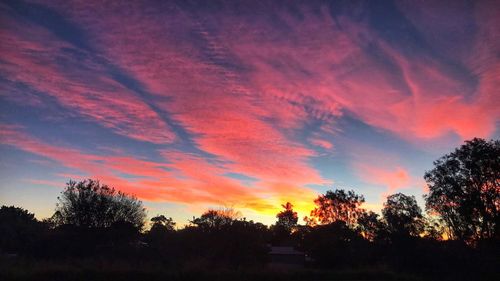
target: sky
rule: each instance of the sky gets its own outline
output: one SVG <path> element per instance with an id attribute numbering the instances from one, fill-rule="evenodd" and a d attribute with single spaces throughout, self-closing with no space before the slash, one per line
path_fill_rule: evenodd
<path id="1" fill-rule="evenodd" d="M 422 208 L 426 185 L 422 175 L 432 167 L 432 162 L 472 137 L 499 139 L 500 132 L 500 3 L 496 1 L 124 1 L 35 1 L 17 0 L 0 2 L 0 204 L 21 206 L 43 218 L 52 215 L 59 195 L 68 180 L 97 179 L 142 200 L 150 216 L 164 214 L 183 224 L 208 208 L 235 208 L 249 219 L 271 224 L 284 202 L 292 202 L 302 218 L 314 207 L 313 199 L 330 189 L 351 189 L 365 196 L 364 208 L 379 212 L 387 195 L 399 192 L 416 196 Z"/>

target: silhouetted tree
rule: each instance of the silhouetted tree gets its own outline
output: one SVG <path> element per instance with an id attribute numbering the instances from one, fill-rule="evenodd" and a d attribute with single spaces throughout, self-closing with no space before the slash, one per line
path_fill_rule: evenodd
<path id="1" fill-rule="evenodd" d="M 153 260 L 157 261 L 161 261 L 165 263 L 173 263 L 177 262 L 180 250 L 179 245 L 179 237 L 175 229 L 176 224 L 172 218 L 160 215 L 151 218 L 151 227 L 149 231 L 145 233 L 144 237 L 143 237 L 148 246 L 148 257 Z"/>
<path id="2" fill-rule="evenodd" d="M 313 210 L 311 212 L 310 217 L 305 219 L 309 225 L 313 225 L 317 223 L 324 224 L 329 224 L 333 222 L 340 221 L 345 222 L 348 227 L 355 228 L 359 216 L 365 211 L 359 207 L 365 200 L 363 196 L 357 194 L 353 191 L 336 190 L 334 191 L 327 191 L 325 195 L 320 195 L 313 202 L 318 206 Z"/>
<path id="3" fill-rule="evenodd" d="M 313 229 L 314 228 L 308 225 L 297 225 L 295 228 L 294 232 L 290 235 L 291 245 L 292 246 L 299 250 L 304 251 L 304 246 L 305 240 L 308 235 Z"/>
<path id="4" fill-rule="evenodd" d="M 298 213 L 293 210 L 293 205 L 289 202 L 281 206 L 285 209 L 277 214 L 277 219 L 276 225 L 281 227 L 287 231 L 289 233 L 291 232 L 293 228 L 297 225 L 298 219 L 298 215 L 296 214 Z"/>
<path id="5" fill-rule="evenodd" d="M 223 208 L 218 210 L 210 209 L 205 212 L 199 217 L 192 220 L 191 223 L 203 229 L 208 230 L 218 230 L 225 226 L 232 225 L 236 221 L 241 218 L 241 214 L 233 209 L 231 208 Z"/>
<path id="6" fill-rule="evenodd" d="M 80 182 L 70 181 L 67 185 L 65 189 L 58 198 L 59 202 L 56 207 L 56 212 L 53 217 L 55 222 L 59 225 L 70 224 L 78 227 L 93 228 L 100 228 L 109 227 L 119 222 L 125 222 L 130 224 L 139 229 L 143 227 L 146 214 L 141 202 L 134 197 L 118 191 L 113 188 L 106 185 L 102 185 L 96 180 L 89 179 Z"/>
<path id="7" fill-rule="evenodd" d="M 428 239 L 435 240 L 443 240 L 443 236 L 444 232 L 443 226 L 440 222 L 439 219 L 433 216 L 425 216 L 424 219 L 424 228 L 423 237 Z"/>
<path id="8" fill-rule="evenodd" d="M 267 244 L 268 238 L 268 227 L 261 223 L 256 223 L 252 220 L 248 221 L 244 219 L 234 220 L 232 225 L 228 226 L 226 230 L 219 236 L 222 241 L 218 245 L 228 260 L 231 266 L 236 267 L 246 264 L 261 264 L 266 261 L 268 250 Z"/>
<path id="9" fill-rule="evenodd" d="M 271 241 L 273 245 L 283 244 L 286 243 L 290 243 L 289 239 L 292 231 L 297 226 L 298 218 L 297 212 L 293 211 L 293 206 L 289 201 L 285 204 L 281 205 L 285 210 L 279 212 L 276 216 L 277 220 L 276 224 L 271 226 L 271 230 L 273 239 Z"/>
<path id="10" fill-rule="evenodd" d="M 418 206 L 414 196 L 409 196 L 401 193 L 397 193 L 387 197 L 387 200 L 384 204 L 384 208 L 381 210 L 388 229 L 391 234 L 407 236 L 417 236 L 424 231 L 424 221 L 420 207 Z"/>
<path id="11" fill-rule="evenodd" d="M 168 218 L 163 215 L 158 215 L 152 218 L 151 219 L 151 231 L 173 231 L 175 230 L 175 226 L 176 224 L 171 217 Z"/>
<path id="12" fill-rule="evenodd" d="M 473 240 L 496 237 L 500 238 L 500 140 L 488 141 L 482 139 L 474 138 L 458 148 L 453 152 L 446 155 L 434 162 L 434 168 L 430 171 L 426 172 L 424 177 L 429 187 L 429 194 L 425 197 L 427 210 L 434 212 L 440 215 L 449 232 L 451 239 Z"/>
<path id="13" fill-rule="evenodd" d="M 263 263 L 267 256 L 268 229 L 265 225 L 241 218 L 241 214 L 232 209 L 226 208 L 217 210 L 211 209 L 203 213 L 200 217 L 194 218 L 191 222 L 193 225 L 178 231 L 183 245 L 183 255 L 186 254 L 190 258 L 202 259 L 207 263 L 217 266 L 222 266 L 237 267 L 243 264 L 248 264 Z"/>
<path id="14" fill-rule="evenodd" d="M 35 218 L 33 214 L 24 209 L 12 206 L 8 207 L 3 205 L 0 209 L 0 252 L 25 252 L 33 247 L 40 235 L 43 228 L 43 225 Z"/>
<path id="15" fill-rule="evenodd" d="M 374 241 L 380 233 L 385 227 L 383 222 L 379 219 L 379 215 L 371 211 L 367 212 L 363 212 L 359 217 L 357 221 L 357 228 L 361 234 L 364 238 L 370 241 Z"/>
<path id="16" fill-rule="evenodd" d="M 345 222 L 340 220 L 338 220 L 330 224 L 313 227 L 305 236 L 303 248 L 315 261 L 318 265 L 330 267 L 340 266 L 348 264 L 351 265 L 355 264 L 358 259 L 359 251 L 360 248 L 365 248 L 364 240 L 358 232 L 347 226 Z"/>

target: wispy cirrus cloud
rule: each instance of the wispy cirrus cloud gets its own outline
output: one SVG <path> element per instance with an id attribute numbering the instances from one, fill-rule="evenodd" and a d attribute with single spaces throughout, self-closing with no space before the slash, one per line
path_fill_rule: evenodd
<path id="1" fill-rule="evenodd" d="M 255 85 L 260 87 L 268 93 L 288 97 L 302 94 L 318 103 L 311 105 L 318 112 L 335 113 L 340 109 L 351 113 L 369 125 L 389 131 L 407 140 L 415 139 L 431 139 L 454 133 L 464 139 L 476 136 L 488 137 L 495 131 L 498 114 L 494 109 L 499 106 L 498 99 L 492 95 L 492 88 L 485 90 L 491 83 L 492 78 L 479 80 L 476 87 L 473 82 L 476 72 L 473 68 L 465 66 L 462 73 L 457 73 L 454 62 L 448 62 L 438 55 L 434 55 L 431 50 L 423 50 L 417 42 L 408 42 L 403 46 L 393 43 L 378 35 L 378 30 L 374 30 L 366 21 L 353 21 L 347 16 L 340 16 L 336 19 L 332 18 L 327 10 L 323 10 L 318 16 L 304 12 L 300 20 L 295 20 L 286 15 L 282 16 L 288 27 L 286 40 L 256 36 L 253 32 L 247 38 L 234 32 L 233 36 L 236 53 L 245 57 L 241 60 L 253 65 L 256 70 L 254 76 Z M 493 63 L 488 68 L 483 70 L 493 77 L 498 70 Z M 272 28 L 261 27 L 272 34 Z M 495 62 L 494 56 L 488 56 Z"/>
<path id="2" fill-rule="evenodd" d="M 114 79 L 105 62 L 96 55 L 85 49 L 74 45 L 70 42 L 59 39 L 52 31 L 25 21 L 7 17 L 0 33 L 1 41 L 1 57 L 2 63 L 0 68 L 3 78 L 1 95 L 20 104 L 41 106 L 45 103 L 55 102 L 63 108 L 66 116 L 73 116 L 82 117 L 110 129 L 116 133 L 134 139 L 156 143 L 168 143 L 173 141 L 175 135 L 167 123 L 138 95 Z"/>
<path id="3" fill-rule="evenodd" d="M 229 201 L 258 211 L 273 210 L 278 201 L 293 200 L 304 209 L 316 193 L 307 186 L 327 184 L 325 167 L 319 167 L 312 162 L 337 146 L 335 136 L 343 133 L 339 123 L 354 127 L 351 117 L 371 130 L 417 147 L 422 139 L 430 142 L 450 137 L 462 139 L 492 136 L 498 128 L 500 100 L 497 93 L 500 71 L 498 54 L 498 11 L 481 2 L 472 9 L 455 4 L 450 9 L 421 4 L 364 1 L 340 4 L 320 1 L 312 3 L 287 3 L 286 8 L 278 3 L 257 1 L 247 2 L 219 1 L 216 10 L 209 5 L 186 1 L 135 2 L 124 5 L 111 2 L 65 1 L 19 1 L 2 4 L 1 49 L 2 98 L 27 108 L 56 104 L 61 114 L 90 122 L 132 141 L 132 145 L 162 159 L 155 162 L 127 155 L 118 141 L 104 156 L 90 147 L 87 152 L 51 145 L 18 132 L 8 144 L 54 160 L 66 166 L 117 184 L 147 199 L 199 204 L 218 204 Z M 414 181 L 408 167 L 386 155 L 359 157 L 356 146 L 343 153 L 352 172 L 365 183 L 384 186 L 391 192 L 412 185 Z M 251 183 L 242 181 L 231 174 L 253 179 Z M 46 119 L 57 113 L 47 108 Z M 440 20 L 443 11 L 450 14 L 445 21 Z M 142 141 L 155 146 L 141 146 Z"/>
<path id="4" fill-rule="evenodd" d="M 238 180 L 224 175 L 231 170 L 220 163 L 211 163 L 207 160 L 195 155 L 173 151 L 160 152 L 165 161 L 156 162 L 125 155 L 119 156 L 88 153 L 62 145 L 55 146 L 29 135 L 20 126 L 2 125 L 0 129 L 1 134 L 0 143 L 49 159 L 62 166 L 73 169 L 79 174 L 61 174 L 57 177 L 94 177 L 121 190 L 135 195 L 142 199 L 154 201 L 167 201 L 188 204 L 200 204 L 225 205 L 229 204 L 236 207 L 266 213 L 277 209 L 282 199 L 297 202 L 298 206 L 305 206 L 309 204 L 307 199 L 312 197 L 315 193 L 311 190 L 297 186 L 289 186 L 287 190 L 288 194 L 283 196 L 284 190 L 276 185 L 270 186 L 263 185 L 252 188 L 244 185 Z M 39 180 L 33 179 L 29 181 L 34 184 L 49 184 L 54 185 L 55 181 Z"/>
<path id="5" fill-rule="evenodd" d="M 250 93 L 254 90 L 245 82 L 244 65 L 240 65 L 218 36 L 210 34 L 199 20 L 193 20 L 192 16 L 176 9 L 172 9 L 172 17 L 165 19 L 154 14 L 147 19 L 130 15 L 130 25 L 123 26 L 120 19 L 120 11 L 105 9 L 111 7 L 105 7 L 102 12 L 107 14 L 105 22 L 95 18 L 84 17 L 89 10 L 73 8 L 70 12 L 76 21 L 80 20 L 89 28 L 89 32 L 104 29 L 111 31 L 104 34 L 96 34 L 96 46 L 103 46 L 102 52 L 140 80 L 150 92 L 168 101 L 158 102 L 159 107 L 167 111 L 178 124 L 191 135 L 194 143 L 200 149 L 228 162 L 234 172 L 269 180 L 285 179 L 302 183 L 319 183 L 322 179 L 314 169 L 308 166 L 307 159 L 316 153 L 293 139 L 293 135 L 288 135 L 273 123 L 273 119 L 290 124 L 290 117 L 295 115 L 285 109 L 281 110 L 277 99 L 266 98 L 262 100 Z M 194 40 L 172 44 L 182 31 L 192 34 Z M 168 24 L 158 26 L 154 20 L 164 21 Z M 146 40 L 153 36 L 158 40 Z"/>
<path id="6" fill-rule="evenodd" d="M 489 84 L 488 79 L 481 79 L 476 87 L 463 80 L 464 76 L 471 81 L 477 72 L 472 65 L 465 65 L 461 74 L 453 70 L 454 64 L 422 46 L 425 42 L 414 39 L 396 43 L 389 37 L 399 34 L 386 34 L 366 18 L 354 19 L 355 13 L 344 13 L 329 5 L 298 5 L 295 13 L 270 5 L 243 5 L 249 12 L 233 16 L 230 12 L 233 6 L 224 4 L 217 12 L 209 14 L 203 8 L 166 4 L 160 7 L 172 15 L 167 19 L 161 16 L 161 11 L 150 13 L 146 19 L 140 16 L 148 5 L 137 4 L 132 15 L 128 7 L 100 6 L 81 6 L 77 4 L 64 10 L 75 22 L 83 22 L 104 52 L 137 77 L 153 92 L 173 98 L 174 102 L 164 106 L 188 128 L 196 130 L 191 111 L 202 108 L 221 110 L 212 100 L 231 106 L 230 96 L 234 97 L 243 110 L 256 113 L 255 119 L 272 118 L 275 126 L 297 128 L 310 118 L 326 120 L 332 116 L 340 116 L 342 111 L 349 111 L 368 124 L 397 134 L 406 139 L 417 138 L 436 138 L 453 132 L 465 139 L 474 136 L 489 136 L 494 132 L 498 115 L 494 109 L 499 104 L 490 91 L 482 89 Z M 405 17 L 407 10 L 388 5 L 388 9 L 400 16 L 395 16 L 412 37 L 416 31 Z M 266 15 L 254 17 L 251 10 L 269 8 Z M 121 25 L 121 17 L 127 11 L 131 25 Z M 89 17 L 90 10 L 98 10 L 107 17 Z M 258 109 L 245 107 L 245 102 L 260 102 Z M 353 5 L 353 11 L 367 10 L 368 5 Z M 477 23 L 482 27 L 492 23 L 477 18 Z M 95 32 L 102 29 L 111 30 L 104 34 Z M 495 72 L 494 63 L 487 68 Z M 197 99 L 204 106 L 196 106 Z M 251 17 L 253 21 L 244 20 Z"/>

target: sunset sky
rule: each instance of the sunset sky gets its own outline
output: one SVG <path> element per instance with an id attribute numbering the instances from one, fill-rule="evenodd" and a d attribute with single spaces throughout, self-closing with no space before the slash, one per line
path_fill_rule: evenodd
<path id="1" fill-rule="evenodd" d="M 302 217 L 308 214 L 317 195 L 333 188 L 353 189 L 366 197 L 365 208 L 379 211 L 386 196 L 396 192 L 415 195 L 421 204 L 425 189 L 424 172 L 432 167 L 433 161 L 471 137 L 500 138 L 500 6 L 498 1 L 118 1 L 16 1 L 1 1 L 0 11 L 0 204 L 21 206 L 43 218 L 53 213 L 57 197 L 69 179 L 95 178 L 142 199 L 150 216 L 165 214 L 182 224 L 209 207 L 232 207 L 240 210 L 245 217 L 270 224 L 283 202 L 291 201 Z"/>

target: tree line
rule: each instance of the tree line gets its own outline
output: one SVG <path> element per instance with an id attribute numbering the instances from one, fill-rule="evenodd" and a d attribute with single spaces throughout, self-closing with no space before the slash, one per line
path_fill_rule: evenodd
<path id="1" fill-rule="evenodd" d="M 291 202 L 284 203 L 275 224 L 269 226 L 244 218 L 237 210 L 224 208 L 208 210 L 178 230 L 173 219 L 165 215 L 158 215 L 150 219 L 150 228 L 146 231 L 146 210 L 138 199 L 92 179 L 77 182 L 70 181 L 59 197 L 55 212 L 51 218 L 39 221 L 29 212 L 21 208 L 2 206 L 0 212 L 0 253 L 13 253 L 38 259 L 107 258 L 160 262 L 167 267 L 197 266 L 201 268 L 237 268 L 267 264 L 269 246 L 290 246 L 307 254 L 314 268 L 336 268 L 380 265 L 428 276 L 436 276 L 448 280 L 468 280 L 500 276 L 498 270 L 500 263 L 500 141 L 474 138 L 434 162 L 434 167 L 424 175 L 430 191 L 424 196 L 425 210 L 420 209 L 414 196 L 398 193 L 387 196 L 380 215 L 362 208 L 365 197 L 352 190 L 332 189 L 314 199 L 315 207 L 304 220 L 306 225 L 301 225 Z"/>

